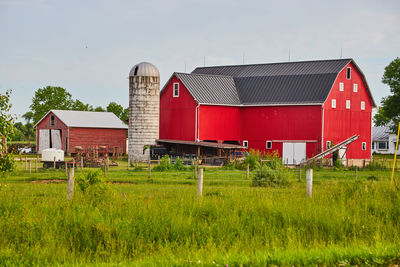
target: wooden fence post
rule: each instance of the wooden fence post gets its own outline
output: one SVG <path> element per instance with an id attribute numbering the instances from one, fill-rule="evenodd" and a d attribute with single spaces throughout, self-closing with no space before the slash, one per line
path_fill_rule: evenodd
<path id="1" fill-rule="evenodd" d="M 73 198 L 74 190 L 74 168 L 69 168 L 68 177 L 67 195 L 67 200 L 71 200 Z"/>
<path id="2" fill-rule="evenodd" d="M 358 177 L 357 171 L 358 167 L 356 165 L 355 170 L 355 180 L 357 180 L 357 175 Z"/>
<path id="3" fill-rule="evenodd" d="M 103 162 L 103 167 L 104 177 L 106 177 L 106 161 Z"/>
<path id="4" fill-rule="evenodd" d="M 129 170 L 130 164 L 130 158 L 128 154 L 127 166 L 127 170 Z"/>
<path id="5" fill-rule="evenodd" d="M 148 177 L 150 180 L 151 176 L 151 159 L 149 154 L 148 165 Z"/>
<path id="6" fill-rule="evenodd" d="M 56 167 L 56 157 L 54 157 L 53 166 L 55 169 Z"/>
<path id="7" fill-rule="evenodd" d="M 301 182 L 301 165 L 299 165 L 299 174 L 298 181 Z"/>
<path id="8" fill-rule="evenodd" d="M 246 177 L 247 181 L 249 178 L 249 174 L 250 170 L 249 169 L 249 164 L 247 164 L 246 169 Z"/>
<path id="9" fill-rule="evenodd" d="M 306 172 L 306 181 L 307 191 L 306 189 L 307 193 L 307 197 L 312 197 L 312 191 L 313 175 L 313 169 L 307 169 Z"/>
<path id="10" fill-rule="evenodd" d="M 197 195 L 199 198 L 202 197 L 203 185 L 203 168 L 199 168 L 198 178 L 197 191 Z"/>
<path id="11" fill-rule="evenodd" d="M 65 175 L 68 176 L 68 163 L 69 162 L 65 161 Z"/>
<path id="12" fill-rule="evenodd" d="M 27 171 L 27 157 L 25 155 L 25 171 Z"/>

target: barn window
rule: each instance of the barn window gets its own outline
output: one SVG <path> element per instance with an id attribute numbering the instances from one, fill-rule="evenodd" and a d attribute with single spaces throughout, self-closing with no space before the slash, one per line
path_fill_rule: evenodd
<path id="1" fill-rule="evenodd" d="M 358 84 L 353 84 L 353 92 L 358 92 Z"/>
<path id="2" fill-rule="evenodd" d="M 387 150 L 388 148 L 388 142 L 384 141 L 381 141 L 377 143 L 377 146 L 378 150 Z"/>
<path id="3" fill-rule="evenodd" d="M 331 102 L 331 106 L 332 108 L 336 108 L 336 99 L 332 99 Z"/>
<path id="4" fill-rule="evenodd" d="M 326 149 L 327 149 L 331 148 L 331 141 L 326 141 Z"/>
<path id="5" fill-rule="evenodd" d="M 50 126 L 54 126 L 55 117 L 56 116 L 52 115 L 50 117 Z"/>
<path id="6" fill-rule="evenodd" d="M 365 102 L 363 101 L 361 101 L 361 110 L 365 110 Z"/>
<path id="7" fill-rule="evenodd" d="M 351 78 L 351 67 L 347 67 L 346 72 L 346 79 L 350 80 Z"/>
<path id="8" fill-rule="evenodd" d="M 366 142 L 362 142 L 362 150 L 366 150 Z"/>
<path id="9" fill-rule="evenodd" d="M 179 83 L 173 83 L 173 97 L 179 97 Z"/>
<path id="10" fill-rule="evenodd" d="M 266 148 L 268 149 L 272 149 L 272 141 L 266 141 Z"/>
<path id="11" fill-rule="evenodd" d="M 340 82 L 339 85 L 339 91 L 344 91 L 344 83 Z"/>
<path id="12" fill-rule="evenodd" d="M 350 100 L 346 100 L 346 109 L 350 109 Z"/>
<path id="13" fill-rule="evenodd" d="M 243 146 L 247 148 L 248 146 L 248 141 L 246 140 L 243 141 Z"/>

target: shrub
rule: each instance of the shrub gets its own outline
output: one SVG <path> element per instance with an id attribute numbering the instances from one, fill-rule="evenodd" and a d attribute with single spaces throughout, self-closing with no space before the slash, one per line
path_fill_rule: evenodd
<path id="1" fill-rule="evenodd" d="M 247 165 L 249 165 L 250 170 L 253 170 L 260 166 L 259 162 L 260 158 L 260 154 L 258 150 L 254 150 L 252 148 L 246 156 L 243 162 L 243 166 L 246 168 Z"/>
<path id="2" fill-rule="evenodd" d="M 275 150 L 273 153 L 268 153 L 265 155 L 265 159 L 268 160 L 262 164 L 267 166 L 274 170 L 283 169 L 284 167 L 283 162 L 282 164 L 282 159 L 279 155 L 278 151 Z"/>
<path id="3" fill-rule="evenodd" d="M 102 173 L 98 170 L 89 170 L 89 171 L 77 177 L 76 180 L 78 186 L 85 196 L 89 197 L 90 199 L 93 203 L 97 203 L 105 199 L 106 195 L 108 191 L 108 186 L 106 185 L 101 177 Z"/>
<path id="4" fill-rule="evenodd" d="M 371 171 L 380 170 L 386 170 L 386 166 L 383 164 L 376 161 L 371 161 L 367 166 L 366 168 Z"/>
<path id="5" fill-rule="evenodd" d="M 286 186 L 289 184 L 288 179 L 288 172 L 284 169 L 273 169 L 269 166 L 267 165 L 263 165 L 255 170 L 254 175 L 252 181 L 252 185 L 254 186 L 267 187 L 267 186 L 274 187 Z"/>
<path id="6" fill-rule="evenodd" d="M 4 154 L 0 154 L 0 173 L 2 177 L 3 175 L 4 177 L 5 173 L 13 171 L 15 167 L 14 155 L 10 153 L 6 153 Z"/>
<path id="7" fill-rule="evenodd" d="M 158 171 L 169 171 L 167 170 L 171 169 L 170 159 L 168 155 L 166 155 L 162 157 L 160 161 L 160 164 L 154 167 L 153 170 Z"/>
<path id="8" fill-rule="evenodd" d="M 186 168 L 183 164 L 181 159 L 178 157 L 175 162 L 173 166 L 174 169 L 180 171 L 186 170 Z"/>

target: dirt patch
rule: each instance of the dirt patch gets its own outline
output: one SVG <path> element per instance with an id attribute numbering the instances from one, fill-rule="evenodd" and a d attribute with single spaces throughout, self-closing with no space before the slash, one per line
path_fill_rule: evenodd
<path id="1" fill-rule="evenodd" d="M 30 182 L 33 183 L 44 184 L 55 183 L 62 183 L 67 181 L 68 180 L 58 179 L 50 179 L 46 180 L 35 180 Z"/>

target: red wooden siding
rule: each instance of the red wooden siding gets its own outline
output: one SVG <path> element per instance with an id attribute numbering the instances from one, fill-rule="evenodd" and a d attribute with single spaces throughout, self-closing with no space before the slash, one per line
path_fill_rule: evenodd
<path id="1" fill-rule="evenodd" d="M 324 149 L 326 149 L 326 141 L 331 141 L 336 144 L 356 134 L 361 137 L 353 143 L 349 145 L 347 153 L 347 158 L 356 159 L 369 159 L 371 152 L 371 117 L 372 105 L 361 76 L 353 64 L 349 64 L 348 67 L 351 67 L 351 80 L 346 80 L 346 67 L 339 74 L 327 99 L 324 105 Z M 339 91 L 339 83 L 344 82 L 344 91 Z M 358 83 L 358 92 L 353 92 L 353 84 Z M 332 99 L 336 99 L 336 108 L 332 108 L 331 104 Z M 350 100 L 350 109 L 346 109 L 346 100 Z M 365 110 L 361 110 L 361 101 L 365 101 Z M 362 142 L 366 142 L 366 150 L 362 150 Z"/>
<path id="2" fill-rule="evenodd" d="M 242 139 L 241 126 L 241 121 L 240 117 L 241 109 L 238 107 L 223 106 L 201 105 L 199 108 L 199 112 L 198 116 L 199 122 L 199 140 L 205 140 L 228 141 L 238 141 Z"/>
<path id="3" fill-rule="evenodd" d="M 77 146 L 81 146 L 86 149 L 92 146 L 104 146 L 108 147 L 110 151 L 114 146 L 123 148 L 123 153 L 126 153 L 126 129 L 113 129 L 91 128 L 69 128 L 69 144 L 70 152 L 73 153 L 75 152 L 74 147 Z"/>
<path id="4" fill-rule="evenodd" d="M 159 135 L 160 139 L 167 139 L 184 140 L 195 141 L 195 115 L 197 103 L 194 100 L 183 84 L 174 76 L 160 95 L 160 133 Z M 179 82 L 180 86 L 179 97 L 173 97 L 173 82 Z"/>
<path id="5" fill-rule="evenodd" d="M 54 116 L 54 125 L 52 126 L 50 125 L 50 121 L 51 115 L 55 115 L 51 112 L 36 126 L 36 146 L 38 150 L 39 148 L 39 130 L 42 129 L 46 129 L 61 130 L 62 150 L 66 151 L 66 146 L 68 131 L 68 127 L 56 116 Z"/>
<path id="6" fill-rule="evenodd" d="M 267 107 L 246 107 L 242 108 L 242 122 L 243 140 L 248 140 L 249 144 L 249 148 L 254 148 L 262 151 L 269 152 L 276 150 L 282 155 L 282 141 L 315 141 L 306 143 L 307 158 L 319 152 L 322 130 L 321 132 L 322 117 L 321 106 L 271 106 Z M 266 141 L 272 141 L 272 149 L 266 149 Z"/>

